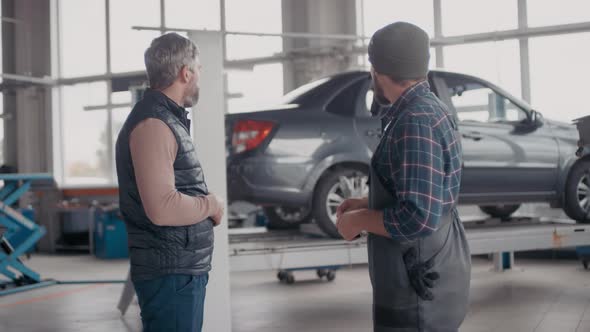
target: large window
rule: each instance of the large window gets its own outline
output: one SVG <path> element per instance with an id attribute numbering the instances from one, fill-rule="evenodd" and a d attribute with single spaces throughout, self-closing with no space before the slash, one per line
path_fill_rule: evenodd
<path id="1" fill-rule="evenodd" d="M 199 29 L 220 30 L 220 7 L 219 0 L 165 0 L 165 20 L 166 27 L 172 28 L 193 29 Z M 249 17 L 250 12 L 249 10 L 248 15 Z"/>
<path id="2" fill-rule="evenodd" d="M 164 23 L 162 20 L 160 0 L 109 0 L 107 13 L 107 0 L 57 0 L 58 8 L 57 17 L 59 36 L 59 78 L 81 78 L 88 76 L 117 73 L 124 73 L 144 70 L 143 53 L 153 39 L 160 35 L 160 31 L 147 30 L 139 31 L 131 28 L 134 26 L 160 27 L 163 23 L 168 28 L 220 30 L 220 19 L 219 0 L 164 0 Z M 109 87 L 106 81 L 57 87 L 55 108 L 61 123 L 55 128 L 62 131 L 55 134 L 56 167 L 63 172 L 63 186 L 114 185 L 116 181 L 113 152 L 118 133 L 131 108 L 127 106 L 109 109 Z M 271 66 L 259 66 L 253 71 L 255 80 L 272 81 L 273 87 L 264 93 L 253 89 L 244 89 L 244 100 L 260 100 L 262 94 L 273 95 L 277 81 L 282 94 L 282 69 Z M 243 16 L 244 4 L 240 1 L 228 1 L 228 10 L 239 16 L 239 22 L 252 23 L 252 18 Z M 255 47 L 273 53 L 282 51 L 282 44 L 270 39 L 261 42 L 257 39 Z M 114 104 L 131 104 L 131 94 L 125 91 L 112 93 L 110 102 Z M 281 28 L 280 16 L 265 20 L 277 33 Z M 255 45 L 250 41 L 239 40 L 228 45 L 233 49 L 243 48 L 247 45 Z M 278 8 L 280 15 L 280 2 L 267 0 L 263 5 Z M 84 107 L 101 105 L 105 108 L 85 111 Z M 109 33 L 110 53 L 107 57 L 107 28 Z M 110 73 L 107 65 L 107 59 L 110 58 Z M 266 32 L 265 25 L 257 26 Z M 177 32 L 182 35 L 187 36 L 187 32 Z M 243 26 L 233 28 L 244 30 Z M 79 34 L 83 29 L 84 37 Z M 273 8 L 272 15 L 277 14 Z M 263 21 L 262 16 L 257 21 Z"/>
<path id="3" fill-rule="evenodd" d="M 60 46 L 60 77 L 71 77 L 100 74 L 106 73 L 106 39 L 105 4 L 104 0 L 59 0 L 59 16 Z"/>
<path id="4" fill-rule="evenodd" d="M 590 21 L 590 1 L 586 0 L 570 0 L 554 1 L 530 0 L 527 1 L 528 17 L 528 23 L 530 27 L 564 24 L 584 22 Z"/>
<path id="5" fill-rule="evenodd" d="M 220 0 L 164 0 L 163 13 L 160 0 L 55 0 L 58 5 L 59 78 L 69 78 L 144 70 L 143 53 L 160 31 L 136 31 L 133 26 L 220 30 Z M 62 132 L 53 136 L 62 140 L 56 150 L 62 155 L 65 185 L 112 184 L 115 179 L 112 151 L 119 129 L 131 107 L 126 106 L 109 110 L 108 102 L 109 86 L 102 82 L 58 87 Z M 548 117 L 567 121 L 589 113 L 582 97 L 585 93 L 585 73 L 590 72 L 590 33 L 530 38 L 530 88 L 533 105 Z M 520 46 L 517 39 L 442 47 L 445 69 L 473 75 L 493 82 L 517 96 L 522 94 Z M 468 0 L 443 0 L 441 17 L 443 37 L 514 29 L 518 27 L 517 0 L 478 1 Z M 236 112 L 268 106 L 283 95 L 283 63 L 269 63 L 250 67 L 227 69 L 228 112 Z M 393 0 L 358 0 L 356 5 L 358 34 L 370 36 L 379 28 L 396 21 L 408 21 L 421 27 L 434 38 L 434 0 L 415 1 Z M 226 0 L 226 27 L 228 31 L 282 33 L 282 2 L 278 0 Z M 459 115 L 465 120 L 489 121 L 502 113 L 507 121 L 518 120 L 523 116 L 506 100 L 483 88 L 456 93 L 452 100 L 465 111 Z M 583 0 L 568 0 L 561 2 L 528 0 L 528 24 L 532 27 L 590 21 L 590 2 Z M 272 56 L 283 52 L 283 39 L 279 37 L 264 37 L 231 35 L 226 38 L 227 57 L 230 61 Z M 131 104 L 129 92 L 111 93 L 111 102 L 115 104 Z M 105 105 L 103 110 L 84 111 L 84 106 Z M 430 67 L 435 68 L 435 52 L 432 48 Z M 367 64 L 366 54 L 358 54 L 359 62 Z M 0 117 L 0 142 L 3 138 L 3 121 Z M 110 48 L 107 48 L 107 28 L 110 36 Z M 80 29 L 84 29 L 84 38 L 80 37 Z M 106 62 L 110 58 L 110 73 Z M 0 148 L 0 163 L 4 160 Z"/>
<path id="6" fill-rule="evenodd" d="M 370 36 L 379 29 L 388 24 L 398 21 L 406 21 L 417 25 L 424 29 L 430 36 L 434 36 L 434 26 L 433 1 L 416 1 L 394 0 L 382 1 L 384 0 L 364 0 L 363 14 L 362 19 L 364 23 L 364 32 L 366 36 Z"/>
<path id="7" fill-rule="evenodd" d="M 247 1 L 239 0 L 228 0 L 226 3 L 226 27 L 228 31 L 253 32 L 278 33 L 282 33 L 282 10 L 281 1 L 271 0 L 251 0 Z M 227 39 L 227 55 L 228 59 L 236 59 L 269 56 L 282 52 L 283 48 L 283 40 L 279 37 L 265 37 L 228 35 Z M 244 19 L 244 13 L 248 12 L 248 19 Z M 252 8 L 260 8 L 264 10 L 252 10 Z"/>
<path id="8" fill-rule="evenodd" d="M 434 11 L 432 1 L 412 1 L 394 0 L 385 2 L 380 0 L 364 0 L 360 3 L 363 4 L 362 8 L 359 6 L 358 10 L 363 10 L 357 14 L 361 24 L 359 32 L 366 36 L 370 37 L 379 29 L 391 23 L 398 21 L 405 21 L 417 25 L 426 31 L 432 39 L 434 35 Z M 430 68 L 436 68 L 436 56 L 434 48 L 431 51 Z M 359 62 L 368 65 L 370 64 L 366 55 L 362 55 L 359 59 Z"/>
<path id="9" fill-rule="evenodd" d="M 105 105 L 107 98 L 105 81 L 96 83 L 80 84 L 70 86 L 65 86 L 61 88 L 63 132 L 63 137 L 64 181 L 66 185 L 100 185 L 110 183 L 111 175 L 110 158 L 108 154 L 109 148 L 109 138 L 107 134 L 107 112 L 103 110 L 84 111 L 85 106 Z"/>
<path id="10" fill-rule="evenodd" d="M 448 46 L 444 48 L 444 53 L 445 69 L 455 71 L 480 77 L 490 81 L 509 91 L 512 95 L 521 96 L 521 83 L 520 68 L 519 45 L 517 40 L 509 40 L 509 41 L 493 42 L 452 46 Z"/>
<path id="11" fill-rule="evenodd" d="M 113 180 L 116 181 L 116 174 L 115 155 L 115 151 L 114 147 L 118 137 L 118 135 L 127 117 L 131 111 L 131 107 L 126 107 L 122 108 L 114 108 L 111 112 L 112 120 L 111 124 L 112 142 L 113 146 L 111 158 L 112 162 L 111 166 L 113 171 Z"/>
<path id="12" fill-rule="evenodd" d="M 232 98 L 228 100 L 228 112 L 232 113 L 259 108 L 271 105 L 275 100 L 279 100 L 283 94 L 283 68 L 282 64 L 268 64 L 256 66 L 252 71 L 232 71 L 228 72 L 228 90 L 233 93 L 238 93 L 242 96 L 238 98 Z"/>
<path id="13" fill-rule="evenodd" d="M 588 75 L 590 71 L 590 33 L 573 34 L 534 38 L 530 39 L 530 54 L 532 105 L 548 118 L 552 118 L 556 120 L 567 121 L 590 114 L 590 110 L 585 97 L 588 93 Z"/>
<path id="14" fill-rule="evenodd" d="M 516 29 L 518 26 L 518 21 L 517 0 L 511 0 L 477 1 L 469 0 L 442 0 L 442 13 L 443 35 L 447 36 L 471 34 L 503 30 Z M 539 0 L 528 1 L 530 2 L 538 2 Z M 432 1 L 426 1 L 425 2 L 432 3 Z"/>
<path id="15" fill-rule="evenodd" d="M 141 26 L 154 27 L 160 25 L 160 0 L 134 0 L 114 1 L 110 0 L 110 27 L 111 53 L 111 66 L 112 72 L 124 72 L 144 70 L 143 54 L 153 39 L 160 35 L 159 31 L 140 31 L 131 29 L 134 26 Z M 138 14 L 129 14 L 136 12 Z"/>
<path id="16" fill-rule="evenodd" d="M 234 112 L 266 106 L 283 95 L 283 66 L 280 62 L 271 64 L 257 65 L 250 70 L 228 71 L 228 91 L 236 95 L 228 100 L 228 112 Z M 228 31 L 282 33 L 282 10 L 281 1 L 271 0 L 226 0 L 226 25 Z M 229 35 L 226 40 L 227 50 L 227 56 L 230 60 L 271 56 L 283 52 L 283 40 L 279 37 L 264 37 Z M 252 11 L 251 8 L 263 8 L 263 10 Z M 244 19 L 244 12 L 248 12 L 248 19 Z"/>

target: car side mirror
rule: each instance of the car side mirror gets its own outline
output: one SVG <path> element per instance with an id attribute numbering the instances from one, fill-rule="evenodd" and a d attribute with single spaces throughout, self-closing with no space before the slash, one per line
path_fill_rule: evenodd
<path id="1" fill-rule="evenodd" d="M 544 124 L 544 118 L 542 114 L 540 112 L 533 110 L 531 114 L 531 123 L 535 128 L 539 128 L 543 126 Z"/>

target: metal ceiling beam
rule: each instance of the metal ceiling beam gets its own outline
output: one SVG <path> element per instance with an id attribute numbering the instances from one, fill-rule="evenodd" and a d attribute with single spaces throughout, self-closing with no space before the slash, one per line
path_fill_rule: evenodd
<path id="1" fill-rule="evenodd" d="M 9 23 L 18 24 L 23 24 L 24 22 L 23 20 L 7 17 L 0 17 L 0 21 Z"/>
<path id="2" fill-rule="evenodd" d="M 264 64 L 281 62 L 304 58 L 314 58 L 339 55 L 344 56 L 359 54 L 363 54 L 367 52 L 367 46 L 355 46 L 353 47 L 333 48 L 328 50 L 317 48 L 300 49 L 276 54 L 271 56 L 253 58 L 230 60 L 226 60 L 225 65 L 226 69 L 250 69 L 255 66 Z"/>
<path id="3" fill-rule="evenodd" d="M 361 39 L 370 39 L 370 37 L 354 35 L 352 34 L 328 34 L 306 33 L 294 33 L 290 32 L 282 33 L 269 33 L 247 32 L 229 31 L 225 31 L 226 35 L 246 36 L 265 37 L 297 38 L 308 39 L 321 39 L 344 40 L 350 40 L 355 41 Z M 185 32 L 198 31 L 208 31 L 206 30 L 193 29 L 173 28 L 167 28 L 167 31 Z M 138 26 L 133 26 L 132 29 L 139 30 L 153 30 L 158 31 L 161 29 L 158 27 Z"/>
<path id="4" fill-rule="evenodd" d="M 527 37 L 537 37 L 573 33 L 590 32 L 590 22 L 576 23 L 550 26 L 540 27 L 531 27 L 500 31 L 454 36 L 433 38 L 430 44 L 434 47 L 491 41 L 522 38 Z M 370 37 L 364 36 L 341 34 L 290 33 L 264 33 L 246 32 L 226 31 L 227 35 L 247 36 L 292 38 L 315 39 L 357 40 L 370 39 Z M 140 30 L 159 30 L 160 27 L 134 26 L 133 29 Z M 201 30 L 176 28 L 170 28 L 169 31 L 180 31 L 184 32 L 197 31 L 203 31 Z"/>
<path id="5" fill-rule="evenodd" d="M 107 103 L 109 104 L 100 105 L 84 106 L 83 109 L 85 111 L 107 110 L 110 110 L 120 108 L 125 108 L 129 107 L 129 108 L 133 107 L 133 103 Z"/>
<path id="6" fill-rule="evenodd" d="M 114 79 L 138 76 L 144 76 L 146 75 L 145 71 L 134 71 L 132 72 L 116 73 L 76 77 L 74 78 L 68 78 L 56 79 L 48 77 L 47 78 L 35 77 L 24 75 L 1 73 L 0 76 L 3 80 L 34 84 L 35 85 L 46 85 L 50 86 L 71 85 L 82 83 L 89 83 Z"/>
<path id="7" fill-rule="evenodd" d="M 57 80 L 57 85 L 71 85 L 75 84 L 82 83 L 94 82 L 126 77 L 146 75 L 145 71 L 135 71 L 131 72 L 117 73 L 96 75 L 81 77 L 69 78 L 65 78 Z"/>
<path id="8" fill-rule="evenodd" d="M 448 46 L 464 44 L 536 37 L 573 33 L 590 32 L 590 22 L 577 23 L 540 27 L 528 27 L 510 30 L 465 35 L 446 37 L 436 37 L 431 40 L 431 46 L 439 49 L 443 46 Z M 320 39 L 355 40 L 371 39 L 370 37 L 353 35 L 339 34 L 292 33 L 258 33 L 227 31 L 226 35 L 291 38 Z M 299 53 L 295 54 L 289 53 L 282 53 L 272 56 L 226 61 L 226 67 L 230 69 L 234 68 L 239 69 L 250 68 L 256 65 L 280 62 L 291 60 L 295 57 L 314 57 L 328 55 L 326 54 L 319 54 L 306 55 Z M 367 47 L 354 47 L 353 49 L 341 50 L 346 54 L 362 54 L 367 51 Z M 140 30 L 159 30 L 159 27 L 134 26 L 133 29 Z M 184 32 L 195 31 L 195 29 L 170 28 L 169 31 L 180 31 Z"/>
<path id="9" fill-rule="evenodd" d="M 590 22 L 584 22 L 580 23 L 577 23 L 551 26 L 517 29 L 493 32 L 457 36 L 437 38 L 431 39 L 431 46 L 444 46 L 484 42 L 512 39 L 538 37 L 565 34 L 586 32 L 590 32 Z"/>
<path id="10" fill-rule="evenodd" d="M 40 85 L 54 85 L 57 81 L 54 79 L 47 77 L 48 78 L 39 77 L 35 77 L 24 75 L 1 73 L 0 76 L 3 80 L 17 81 L 18 82 L 28 83 Z"/>

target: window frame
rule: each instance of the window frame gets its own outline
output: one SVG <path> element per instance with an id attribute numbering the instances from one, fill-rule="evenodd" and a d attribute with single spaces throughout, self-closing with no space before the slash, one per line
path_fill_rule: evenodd
<path id="1" fill-rule="evenodd" d="M 325 105 L 324 110 L 327 113 L 338 116 L 345 117 L 354 118 L 358 117 L 359 112 L 360 108 L 364 107 L 365 97 L 362 93 L 366 91 L 368 84 L 367 82 L 363 82 L 366 78 L 361 76 L 359 77 L 355 77 L 350 79 L 350 81 L 344 84 L 337 89 L 330 98 Z M 356 88 L 354 91 L 356 95 L 354 96 L 353 109 L 346 112 L 334 112 L 330 110 L 331 106 L 344 94 L 349 92 L 349 89 Z"/>
<path id="2" fill-rule="evenodd" d="M 447 78 L 453 77 L 453 79 L 460 79 L 478 84 L 484 88 L 488 88 L 498 95 L 512 103 L 517 109 L 525 114 L 526 118 L 520 121 L 514 121 L 478 122 L 461 120 L 450 93 L 447 93 L 448 100 L 447 104 L 451 109 L 459 123 L 466 123 L 482 125 L 511 125 L 515 126 L 532 123 L 532 113 L 533 109 L 522 101 L 490 82 L 473 76 L 449 72 L 437 72 L 435 75 L 435 80 L 437 79 L 441 80 L 444 85 L 445 90 L 449 91 L 450 87 L 447 82 Z M 441 88 L 439 85 L 437 91 Z"/>

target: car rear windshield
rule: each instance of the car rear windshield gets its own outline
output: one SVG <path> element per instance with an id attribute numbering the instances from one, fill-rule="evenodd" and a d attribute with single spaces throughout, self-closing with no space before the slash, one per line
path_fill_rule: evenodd
<path id="1" fill-rule="evenodd" d="M 330 78 L 325 78 L 303 85 L 293 90 L 285 95 L 280 99 L 279 104 L 297 104 L 299 99 L 306 94 L 316 88 L 330 80 Z"/>

